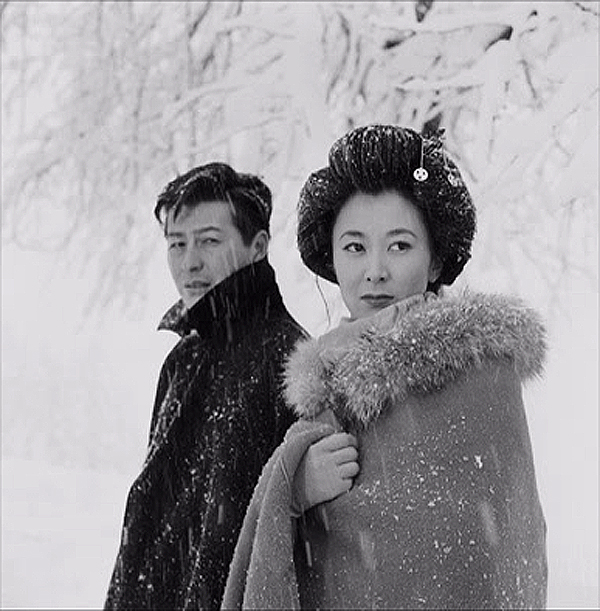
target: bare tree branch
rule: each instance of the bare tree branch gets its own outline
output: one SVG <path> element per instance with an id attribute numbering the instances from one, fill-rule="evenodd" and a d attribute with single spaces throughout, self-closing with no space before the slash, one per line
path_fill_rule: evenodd
<path id="1" fill-rule="evenodd" d="M 585 12 L 588 12 L 596 16 L 600 16 L 600 11 L 596 10 L 590 5 L 594 4 L 597 8 L 598 3 L 596 2 L 589 2 L 585 5 L 584 3 L 579 1 L 575 1 L 574 4 L 575 6 Z"/>

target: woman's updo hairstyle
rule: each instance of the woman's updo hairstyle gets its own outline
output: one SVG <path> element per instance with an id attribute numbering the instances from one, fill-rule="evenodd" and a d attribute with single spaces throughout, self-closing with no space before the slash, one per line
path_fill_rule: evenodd
<path id="1" fill-rule="evenodd" d="M 437 291 L 441 284 L 450 285 L 460 273 L 469 258 L 476 225 L 475 210 L 471 197 L 456 165 L 445 150 L 440 133 L 425 137 L 410 129 L 391 125 L 370 125 L 352 130 L 333 144 L 329 152 L 329 165 L 312 173 L 301 190 L 298 207 L 298 246 L 303 262 L 314 273 L 330 282 L 337 283 L 333 266 L 332 243 L 332 229 L 340 209 L 350 197 L 359 192 L 375 195 L 388 190 L 394 190 L 408 199 L 420 210 L 428 231 L 434 253 L 443 266 L 437 281 L 430 286 L 429 290 Z M 424 168 L 426 173 L 414 173 L 419 168 Z"/>

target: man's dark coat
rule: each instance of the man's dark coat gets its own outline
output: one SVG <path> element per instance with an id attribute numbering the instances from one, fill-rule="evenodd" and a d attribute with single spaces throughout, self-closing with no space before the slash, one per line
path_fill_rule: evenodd
<path id="1" fill-rule="evenodd" d="M 127 500 L 121 544 L 104 608 L 175 609 L 219 608 L 229 566 L 248 502 L 264 465 L 295 418 L 282 396 L 282 371 L 286 357 L 304 333 L 285 308 L 270 264 L 265 260 L 239 270 L 218 285 L 184 314 L 180 303 L 169 310 L 158 327 L 176 331 L 182 338 L 168 356 L 161 370 L 152 419 L 147 456 L 141 472 L 133 484 Z"/>

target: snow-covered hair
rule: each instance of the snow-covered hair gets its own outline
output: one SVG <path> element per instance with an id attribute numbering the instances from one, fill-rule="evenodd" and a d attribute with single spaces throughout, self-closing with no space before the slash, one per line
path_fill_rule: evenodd
<path id="1" fill-rule="evenodd" d="M 222 201 L 232 204 L 233 220 L 245 243 L 249 244 L 260 229 L 269 233 L 269 223 L 272 210 L 272 195 L 268 186 L 257 176 L 237 172 L 227 164 L 219 162 L 213 162 L 195 168 L 176 178 L 168 184 L 159 196 L 154 211 L 155 217 L 166 230 L 166 218 L 171 209 L 176 217 L 184 207 L 192 208 L 204 202 L 213 201 Z"/>
<path id="2" fill-rule="evenodd" d="M 331 282 L 338 283 L 333 266 L 332 241 L 332 230 L 339 211 L 353 194 L 360 192 L 374 195 L 387 190 L 394 190 L 406 197 L 420 210 L 429 235 L 434 253 L 442 265 L 441 275 L 428 289 L 437 292 L 441 284 L 450 285 L 461 272 L 469 258 L 476 225 L 475 207 L 459 170 L 444 148 L 441 133 L 423 136 L 410 129 L 392 125 L 369 125 L 352 130 L 333 144 L 329 152 L 329 165 L 312 173 L 301 190 L 298 207 L 298 245 L 302 260 L 311 271 Z M 417 168 L 425 168 L 425 174 L 414 173 Z"/>

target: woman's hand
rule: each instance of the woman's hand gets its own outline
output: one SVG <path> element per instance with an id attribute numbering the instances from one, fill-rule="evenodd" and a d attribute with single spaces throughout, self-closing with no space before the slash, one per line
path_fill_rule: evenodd
<path id="1" fill-rule="evenodd" d="M 299 514 L 318 504 L 331 500 L 351 489 L 354 477 L 359 473 L 357 442 L 355 437 L 346 433 L 334 433 L 316 442 L 309 447 L 299 465 L 294 476 L 292 487 L 292 510 Z"/>

